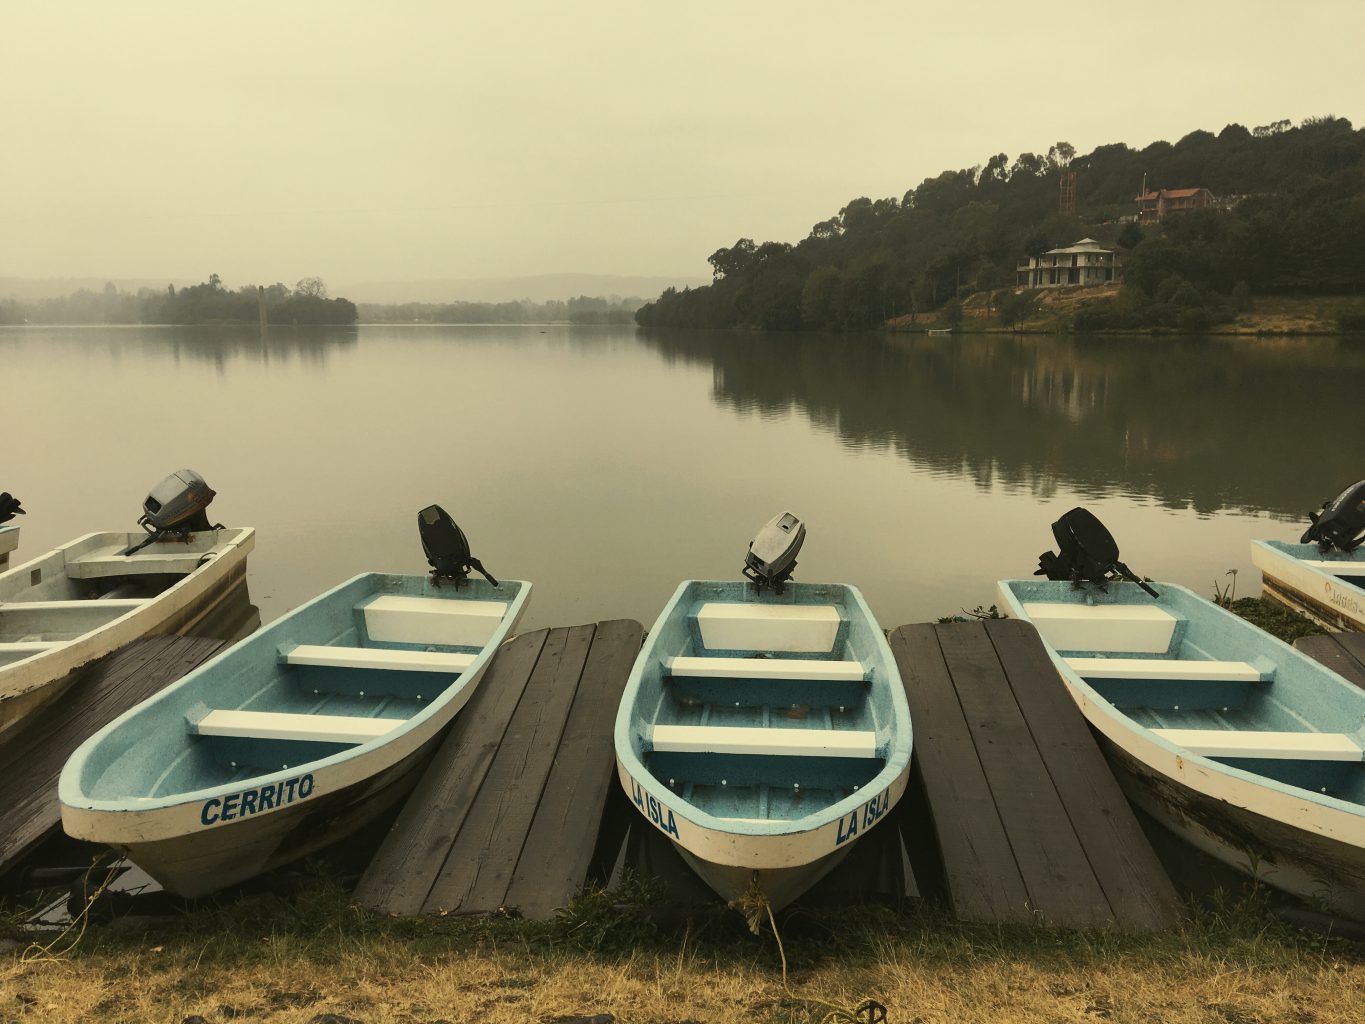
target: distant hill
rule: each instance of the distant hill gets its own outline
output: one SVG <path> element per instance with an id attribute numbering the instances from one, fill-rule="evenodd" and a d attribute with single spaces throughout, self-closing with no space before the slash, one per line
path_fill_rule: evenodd
<path id="1" fill-rule="evenodd" d="M 192 278 L 112 278 L 102 277 L 36 278 L 6 277 L 0 275 L 0 300 L 8 299 L 28 303 L 64 297 L 82 290 L 101 293 L 108 283 L 112 283 L 117 291 L 134 294 L 145 287 L 164 292 L 169 284 L 179 288 L 195 284 Z"/>
<path id="2" fill-rule="evenodd" d="M 478 302 L 486 303 L 525 300 L 536 302 L 565 299 L 582 295 L 601 297 L 655 295 L 670 287 L 681 289 L 709 284 L 711 278 L 680 275 L 672 277 L 561 273 L 517 277 L 489 278 L 444 278 L 410 281 L 375 281 L 343 284 L 338 289 L 356 302 L 376 304 Z"/>

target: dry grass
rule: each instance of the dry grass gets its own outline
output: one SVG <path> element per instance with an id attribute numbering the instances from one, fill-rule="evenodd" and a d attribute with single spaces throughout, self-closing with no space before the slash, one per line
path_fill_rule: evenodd
<path id="1" fill-rule="evenodd" d="M 199 1014 L 207 1021 L 245 1020 L 304 1024 L 331 1013 L 369 1023 L 550 1021 L 574 1014 L 610 1013 L 623 1022 L 819 1021 L 825 1008 L 787 997 L 772 936 L 754 939 L 729 917 L 714 917 L 663 934 L 642 912 L 613 908 L 609 899 L 588 900 L 556 924 L 450 919 L 412 922 L 379 918 L 349 907 L 343 894 L 323 888 L 284 904 L 266 896 L 197 914 L 144 933 L 123 927 L 92 929 L 70 958 L 26 964 L 17 951 L 0 960 L 0 1020 L 174 1022 Z M 981 1021 L 1254 1024 L 1365 1021 L 1365 959 L 1361 947 L 1292 933 L 1256 907 L 1241 907 L 1226 913 L 1202 913 L 1184 933 L 1149 937 L 962 927 L 932 914 L 864 908 L 788 921 L 783 925 L 795 992 L 847 1004 L 871 995 L 886 1004 L 894 1024 Z"/>

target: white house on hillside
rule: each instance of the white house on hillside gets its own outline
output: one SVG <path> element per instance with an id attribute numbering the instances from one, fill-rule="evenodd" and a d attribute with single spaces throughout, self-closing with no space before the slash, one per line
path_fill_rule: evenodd
<path id="1" fill-rule="evenodd" d="M 1069 247 L 1052 249 L 1017 265 L 1017 284 L 1022 287 L 1039 288 L 1103 284 L 1122 280 L 1121 256 L 1113 250 L 1106 248 L 1091 238 L 1083 238 Z"/>

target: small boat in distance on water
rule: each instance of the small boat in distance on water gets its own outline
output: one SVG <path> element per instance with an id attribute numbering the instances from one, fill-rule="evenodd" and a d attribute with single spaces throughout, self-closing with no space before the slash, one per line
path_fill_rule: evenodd
<path id="1" fill-rule="evenodd" d="M 1261 571 L 1266 595 L 1333 630 L 1365 631 L 1365 521 L 1365 480 L 1357 482 L 1322 506 L 1298 544 L 1271 540 L 1251 541 L 1252 561 Z"/>
<path id="2" fill-rule="evenodd" d="M 210 526 L 204 510 L 215 494 L 195 472 L 184 469 L 166 479 L 146 498 L 140 522 L 148 532 L 92 533 L 0 573 L 0 743 L 6 730 L 58 696 L 73 682 L 79 669 L 141 637 L 151 635 L 188 633 L 245 581 L 247 557 L 254 546 L 254 529 Z"/>
<path id="3" fill-rule="evenodd" d="M 788 583 L 806 529 L 794 515 L 785 512 L 767 524 L 751 546 L 744 574 L 753 582 L 684 581 L 653 627 L 627 682 L 614 728 L 618 775 L 624 790 L 646 821 L 665 835 L 702 879 L 726 901 L 740 900 L 756 889 L 774 910 L 791 902 L 839 862 L 856 840 L 889 814 L 905 790 L 911 755 L 911 721 L 901 679 L 886 639 L 859 592 L 849 585 Z"/>
<path id="4" fill-rule="evenodd" d="M 1070 694 L 1100 736 L 1128 797 L 1176 834 L 1247 875 L 1361 921 L 1365 917 L 1365 691 L 1234 614 L 1176 585 L 1138 581 L 1117 559 L 1117 546 L 1096 544 L 1089 513 L 1075 509 L 1053 526 L 1063 553 L 1043 555 L 1043 570 L 1050 580 L 1006 580 L 999 583 L 1000 609 L 1036 625 Z"/>
<path id="5" fill-rule="evenodd" d="M 282 618 L 123 715 L 83 744 L 68 761 L 58 783 L 64 829 L 71 836 L 117 847 L 169 891 L 191 897 L 210 893 L 322 848 L 349 834 L 401 799 L 416 782 L 444 731 L 475 690 L 491 657 L 525 609 L 531 585 L 522 581 L 468 580 L 469 568 L 484 572 L 458 528 L 437 505 L 419 512 L 419 525 L 433 573 L 428 577 L 370 573 L 355 577 Z"/>

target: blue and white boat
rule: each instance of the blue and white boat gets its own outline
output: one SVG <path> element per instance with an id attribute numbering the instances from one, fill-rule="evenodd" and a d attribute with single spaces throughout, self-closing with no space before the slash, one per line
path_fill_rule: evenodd
<path id="1" fill-rule="evenodd" d="M 614 729 L 618 774 L 626 793 L 649 825 L 667 836 L 691 867 L 725 900 L 736 900 L 756 885 L 774 909 L 789 903 L 838 863 L 856 841 L 890 813 L 905 791 L 911 756 L 911 721 L 901 678 L 884 635 L 857 589 L 837 584 L 787 584 L 776 593 L 744 582 L 684 581 L 652 629 L 627 682 Z"/>
<path id="2" fill-rule="evenodd" d="M 58 783 L 64 829 L 73 837 L 116 846 L 168 890 L 192 898 L 240 881 L 335 842 L 395 803 L 412 787 L 447 726 L 476 689 L 491 656 L 523 613 L 531 586 L 526 582 L 472 580 L 440 587 L 426 577 L 372 573 L 358 576 L 289 614 L 125 714 L 88 740 L 69 759 Z"/>
<path id="3" fill-rule="evenodd" d="M 1183 588 L 1156 582 L 1157 598 L 1129 581 L 1079 586 L 1066 581 L 1008 580 L 999 583 L 999 605 L 1007 614 L 1032 622 L 1038 629 L 1069 692 L 1102 740 L 1130 799 L 1192 844 L 1255 878 L 1360 920 L 1365 914 L 1365 691 L 1247 622 Z"/>
<path id="4" fill-rule="evenodd" d="M 8 566 L 12 554 L 18 546 L 20 534 L 19 525 L 0 525 L 0 571 L 4 571 Z"/>
<path id="5" fill-rule="evenodd" d="M 1333 550 L 1322 552 L 1317 544 L 1262 540 L 1251 541 L 1252 562 L 1261 571 L 1267 595 L 1331 629 L 1357 631 L 1365 630 L 1365 546 L 1349 551 Z"/>

